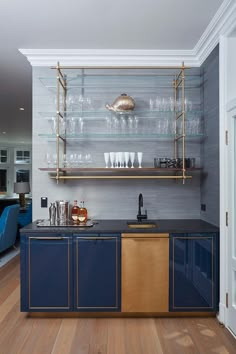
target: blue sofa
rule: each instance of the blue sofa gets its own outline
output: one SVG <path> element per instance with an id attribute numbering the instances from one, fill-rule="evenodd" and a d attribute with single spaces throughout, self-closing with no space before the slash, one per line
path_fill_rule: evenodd
<path id="1" fill-rule="evenodd" d="M 13 246 L 16 240 L 18 224 L 19 205 L 12 205 L 5 207 L 5 208 L 0 218 L 0 252 L 2 252 L 9 248 L 9 247 Z"/>

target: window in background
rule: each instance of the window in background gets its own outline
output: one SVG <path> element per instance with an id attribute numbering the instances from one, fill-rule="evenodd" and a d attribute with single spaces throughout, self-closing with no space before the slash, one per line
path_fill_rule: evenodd
<path id="1" fill-rule="evenodd" d="M 16 169 L 16 182 L 30 182 L 30 171 L 29 169 L 25 169 L 21 168 L 23 169 Z"/>
<path id="2" fill-rule="evenodd" d="M 8 163 L 8 149 L 0 149 L 0 162 L 1 164 Z"/>
<path id="3" fill-rule="evenodd" d="M 23 150 L 15 149 L 15 154 L 14 163 L 17 164 L 30 164 L 31 162 L 31 152 L 28 150 Z"/>
<path id="4" fill-rule="evenodd" d="M 7 169 L 0 169 L 0 194 L 6 194 L 7 192 Z"/>

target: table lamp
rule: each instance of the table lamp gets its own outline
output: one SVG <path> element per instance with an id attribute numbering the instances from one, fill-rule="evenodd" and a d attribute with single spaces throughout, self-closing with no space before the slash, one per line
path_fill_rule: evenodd
<path id="1" fill-rule="evenodd" d="M 14 193 L 20 194 L 19 195 L 19 199 L 20 207 L 23 208 L 25 207 L 25 194 L 29 193 L 30 191 L 30 186 L 29 182 L 15 182 L 14 185 Z"/>

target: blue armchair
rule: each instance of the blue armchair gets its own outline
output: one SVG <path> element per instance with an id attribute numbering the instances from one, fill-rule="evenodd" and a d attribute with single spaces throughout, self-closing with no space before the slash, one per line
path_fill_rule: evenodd
<path id="1" fill-rule="evenodd" d="M 25 212 L 20 212 L 18 215 L 18 222 L 19 228 L 22 228 L 27 225 L 31 223 L 32 221 L 32 203 L 31 203 L 27 206 L 26 210 L 23 211 Z"/>
<path id="2" fill-rule="evenodd" d="M 19 210 L 19 205 L 12 205 L 5 207 L 5 208 L 0 218 L 0 252 L 4 251 L 10 247 L 13 246 L 16 240 L 17 232 L 17 222 Z"/>

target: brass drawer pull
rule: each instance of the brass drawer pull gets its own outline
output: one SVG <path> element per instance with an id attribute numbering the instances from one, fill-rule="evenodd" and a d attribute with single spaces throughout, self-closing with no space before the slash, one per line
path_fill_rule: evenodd
<path id="1" fill-rule="evenodd" d="M 31 240 L 61 240 L 65 239 L 65 237 L 30 237 Z"/>
<path id="2" fill-rule="evenodd" d="M 116 238 L 117 237 L 77 237 L 77 240 L 80 240 L 78 239 L 83 240 L 112 240 Z"/>

